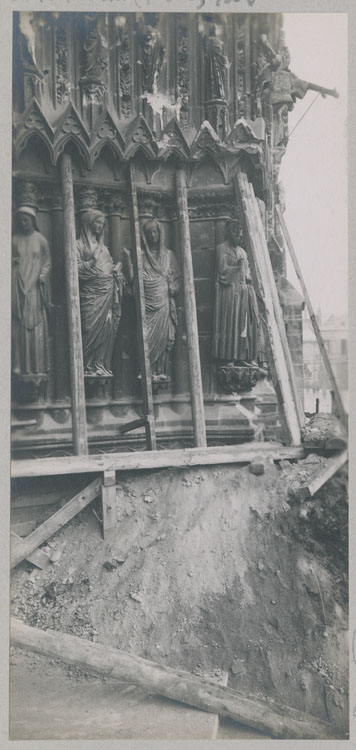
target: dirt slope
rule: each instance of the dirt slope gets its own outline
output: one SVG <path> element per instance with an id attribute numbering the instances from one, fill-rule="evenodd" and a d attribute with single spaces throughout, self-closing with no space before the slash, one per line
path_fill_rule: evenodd
<path id="1" fill-rule="evenodd" d="M 287 488 L 293 478 L 309 468 L 286 466 L 282 469 L 270 463 L 262 477 L 253 476 L 246 467 L 209 467 L 202 469 L 166 470 L 121 476 L 118 488 L 119 524 L 115 541 L 109 544 L 101 538 L 99 522 L 91 509 L 87 509 L 49 542 L 57 560 L 48 570 L 29 574 L 30 566 L 25 562 L 13 572 L 12 601 L 13 613 L 31 625 L 73 633 L 175 667 L 198 673 L 229 671 L 229 685 L 251 695 L 268 697 L 347 727 L 347 526 L 346 476 L 340 473 L 317 497 L 300 507 L 288 499 Z"/>

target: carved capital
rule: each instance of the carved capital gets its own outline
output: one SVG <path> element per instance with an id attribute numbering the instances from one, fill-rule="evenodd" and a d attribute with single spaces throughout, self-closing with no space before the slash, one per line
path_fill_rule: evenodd
<path id="1" fill-rule="evenodd" d="M 107 198 L 107 202 L 108 210 L 109 214 L 123 214 L 127 212 L 127 202 L 123 193 L 111 193 Z"/>
<path id="2" fill-rule="evenodd" d="M 24 205 L 33 207 L 37 209 L 38 207 L 40 197 L 37 185 L 35 183 L 25 180 L 20 180 L 16 182 L 15 188 L 16 202 L 17 206 Z"/>
<path id="3" fill-rule="evenodd" d="M 97 191 L 94 187 L 90 186 L 80 186 L 76 185 L 75 188 L 75 193 L 79 212 L 83 212 L 90 209 L 98 209 L 98 195 Z"/>
<path id="4" fill-rule="evenodd" d="M 250 391 L 256 384 L 262 372 L 258 366 L 238 366 L 228 364 L 230 365 L 218 366 L 218 382 L 223 392 L 230 395 Z"/>

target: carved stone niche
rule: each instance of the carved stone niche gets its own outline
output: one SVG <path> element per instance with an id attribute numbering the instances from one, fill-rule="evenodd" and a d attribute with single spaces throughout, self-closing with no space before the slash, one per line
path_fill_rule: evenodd
<path id="1" fill-rule="evenodd" d="M 262 377 L 262 370 L 257 366 L 250 365 L 242 366 L 230 364 L 218 367 L 218 383 L 223 393 L 230 395 L 251 391 L 256 384 L 258 379 Z"/>

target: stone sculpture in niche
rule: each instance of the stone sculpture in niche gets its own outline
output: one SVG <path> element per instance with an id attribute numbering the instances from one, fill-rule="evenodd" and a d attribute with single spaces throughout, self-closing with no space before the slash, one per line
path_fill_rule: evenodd
<path id="1" fill-rule="evenodd" d="M 46 238 L 38 231 L 35 208 L 22 204 L 15 213 L 16 231 L 12 243 L 12 369 L 14 376 L 25 384 L 26 381 L 36 389 L 42 382 L 46 381 L 50 367 L 49 340 L 49 317 L 51 302 L 51 288 L 50 283 L 51 261 L 49 248 Z"/>
<path id="2" fill-rule="evenodd" d="M 226 241 L 217 247 L 216 270 L 216 289 L 213 342 L 213 355 L 218 363 L 218 379 L 224 390 L 229 393 L 250 389 L 257 381 L 261 371 L 258 364 L 260 334 L 258 306 L 251 278 L 249 264 L 246 252 L 240 245 L 240 228 L 238 222 L 231 220 L 226 225 Z"/>
<path id="3" fill-rule="evenodd" d="M 105 217 L 100 211 L 91 209 L 84 212 L 81 217 L 81 230 L 80 237 L 77 243 L 77 256 L 79 281 L 84 367 L 84 375 L 94 377 L 112 377 L 111 364 L 114 342 L 121 316 L 121 307 L 124 279 L 121 262 L 114 264 L 110 253 L 103 240 Z"/>
<path id="4" fill-rule="evenodd" d="M 224 52 L 224 42 L 219 38 L 218 31 L 218 26 L 215 24 L 211 24 L 208 36 L 204 36 L 205 76 L 206 99 L 205 103 L 206 117 L 220 138 L 224 140 L 227 134 L 228 127 L 227 108 L 227 80 L 228 60 Z"/>
<path id="5" fill-rule="evenodd" d="M 177 262 L 173 252 L 165 247 L 162 229 L 159 223 L 155 220 L 147 220 L 142 227 L 141 238 L 143 254 L 143 274 L 149 354 L 153 382 L 163 382 L 168 380 L 168 374 L 169 354 L 174 345 L 177 323 L 177 317 L 175 297 L 179 291 L 180 283 L 180 274 Z"/>
<path id="6" fill-rule="evenodd" d="M 226 100 L 226 83 L 228 64 L 228 60 L 224 53 L 224 44 L 218 35 L 218 28 L 215 24 L 211 24 L 208 36 L 205 37 L 204 41 L 206 72 L 206 100 L 217 99 Z"/>
<path id="7" fill-rule="evenodd" d="M 156 93 L 157 83 L 157 79 L 162 66 L 165 50 L 158 30 L 152 25 L 146 25 L 140 29 L 138 51 L 139 59 L 138 61 L 141 66 L 141 71 L 142 93 Z"/>
<path id="8" fill-rule="evenodd" d="M 95 14 L 87 14 L 86 18 L 88 26 L 86 35 L 83 44 L 83 78 L 91 81 L 96 80 L 101 82 L 102 70 L 106 68 L 107 64 L 101 35 L 98 28 L 98 20 Z"/>

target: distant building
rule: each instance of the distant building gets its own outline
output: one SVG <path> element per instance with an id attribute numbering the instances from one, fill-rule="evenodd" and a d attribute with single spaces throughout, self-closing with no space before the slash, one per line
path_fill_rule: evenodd
<path id="1" fill-rule="evenodd" d="M 329 380 L 322 359 L 320 351 L 314 332 L 311 320 L 305 315 L 303 319 L 304 384 L 304 393 L 305 411 L 314 413 L 317 409 L 315 400 L 319 399 L 319 411 L 332 411 L 332 401 Z M 345 408 L 348 409 L 348 336 L 346 316 L 340 316 L 332 315 L 326 316 L 319 313 L 317 317 L 320 328 L 328 355 L 341 395 Z"/>

